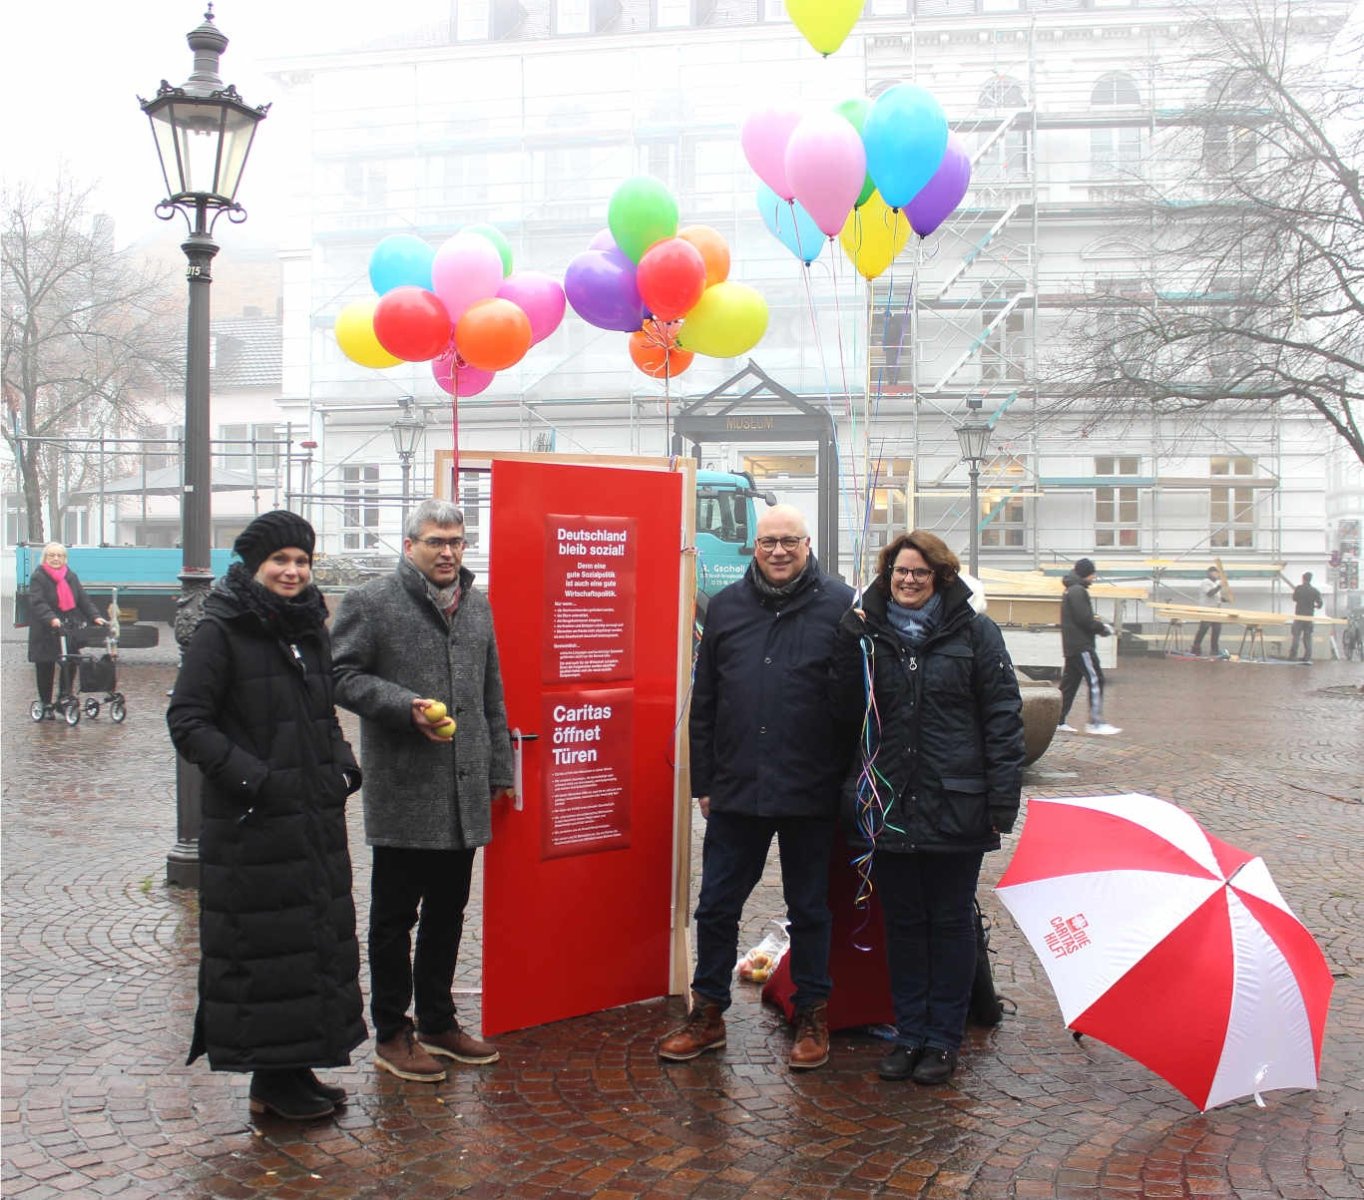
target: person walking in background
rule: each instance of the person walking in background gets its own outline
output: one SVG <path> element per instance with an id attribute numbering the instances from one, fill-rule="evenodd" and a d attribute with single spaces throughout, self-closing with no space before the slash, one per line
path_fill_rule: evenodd
<path id="1" fill-rule="evenodd" d="M 1297 651 L 1300 640 L 1303 648 L 1301 661 L 1311 664 L 1314 623 L 1310 618 L 1323 607 L 1323 599 L 1320 592 L 1312 584 L 1313 574 L 1305 571 L 1301 578 L 1301 582 L 1292 592 L 1295 617 L 1309 619 L 1294 619 L 1288 659 L 1297 660 Z"/>
<path id="2" fill-rule="evenodd" d="M 697 659 L 690 715 L 691 780 L 705 823 L 700 891 L 696 910 L 697 958 L 688 1020 L 661 1039 L 657 1054 L 665 1061 L 687 1061 L 726 1044 L 724 1013 L 730 1003 L 742 910 L 763 872 L 772 839 L 777 838 L 784 896 L 790 925 L 790 957 L 796 1015 L 789 1066 L 797 1071 L 818 1068 L 828 1060 L 829 943 L 832 921 L 827 902 L 830 853 L 836 829 L 838 790 L 851 748 L 851 726 L 843 730 L 829 715 L 829 675 L 836 626 L 852 599 L 852 589 L 822 572 L 812 552 L 804 516 L 791 505 L 776 505 L 758 516 L 754 558 L 745 575 L 716 594 L 710 602 Z"/>
<path id="3" fill-rule="evenodd" d="M 496 1062 L 498 1050 L 461 1028 L 451 996 L 476 850 L 491 841 L 491 803 L 513 785 L 513 761 L 490 604 L 462 563 L 466 542 L 463 512 L 454 504 L 434 499 L 420 503 L 406 519 L 403 554 L 394 573 L 348 591 L 333 623 L 338 702 L 360 715 L 366 837 L 373 854 L 368 948 L 376 1065 L 402 1079 L 439 1083 L 447 1073 L 435 1056 L 473 1065 Z M 415 1028 L 407 1009 L 415 1002 Z M 415 955 L 410 934 L 417 927 Z"/>
<path id="4" fill-rule="evenodd" d="M 346 1066 L 352 1050 L 366 1039 L 344 805 L 361 783 L 361 772 L 335 716 L 326 606 L 310 577 L 315 532 L 302 517 L 283 509 L 258 516 L 233 544 L 239 558 L 213 588 L 184 656 L 166 716 L 178 752 L 202 770 L 199 999 L 188 1062 L 206 1053 L 214 1071 L 251 1071 L 250 1110 L 300 1120 L 327 1116 L 345 1099 L 344 1089 L 319 1082 L 312 1068 Z"/>
<path id="5" fill-rule="evenodd" d="M 1225 599 L 1219 569 L 1215 566 L 1209 566 L 1205 579 L 1201 582 L 1199 602 L 1201 607 L 1215 608 L 1225 603 Z M 1199 656 L 1205 634 L 1210 634 L 1210 650 L 1213 657 L 1219 657 L 1220 621 L 1202 620 L 1198 626 L 1191 649 L 1192 655 Z"/>
<path id="6" fill-rule="evenodd" d="M 1000 834 L 1012 830 L 1019 807 L 1024 756 L 1022 703 L 1015 672 L 997 624 L 972 609 L 970 588 L 959 576 L 960 562 L 937 535 L 919 530 L 896 537 L 879 555 L 875 580 L 842 619 L 837 636 L 835 709 L 869 721 L 863 764 L 853 766 L 844 787 L 844 812 L 863 812 L 863 801 L 873 806 L 872 825 L 851 831 L 855 843 L 872 835 L 874 883 L 881 900 L 896 1031 L 895 1045 L 876 1067 L 881 1079 L 943 1084 L 954 1074 L 964 1033 L 977 956 L 974 898 L 984 852 L 1000 848 Z M 874 796 L 858 795 L 875 778 Z"/>
<path id="7" fill-rule="evenodd" d="M 43 547 L 41 563 L 32 575 L 29 586 L 28 661 L 34 664 L 38 697 L 43 707 L 45 719 L 54 719 L 53 689 L 56 666 L 62 655 L 61 638 L 63 630 L 71 636 L 86 619 L 101 627 L 107 624 L 85 592 L 78 577 L 69 567 L 66 547 L 60 543 L 51 542 Z M 72 668 L 63 666 L 58 694 L 70 693 Z M 73 645 L 68 648 L 74 654 L 77 648 Z"/>
<path id="8" fill-rule="evenodd" d="M 1088 686 L 1089 721 L 1085 731 L 1091 734 L 1106 736 L 1122 732 L 1119 728 L 1105 722 L 1103 714 L 1104 677 L 1095 646 L 1096 636 L 1110 636 L 1113 630 L 1094 615 L 1089 588 L 1096 574 L 1095 564 L 1088 558 L 1081 558 L 1063 580 L 1065 590 L 1061 603 L 1061 622 L 1064 663 L 1061 681 L 1062 709 L 1058 729 L 1063 732 L 1078 732 L 1067 720 L 1082 681 Z"/>

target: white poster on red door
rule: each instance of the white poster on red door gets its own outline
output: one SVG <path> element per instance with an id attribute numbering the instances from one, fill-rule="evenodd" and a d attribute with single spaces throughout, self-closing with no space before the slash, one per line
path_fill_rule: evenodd
<path id="1" fill-rule="evenodd" d="M 588 681 L 621 681 L 634 677 L 635 641 L 634 607 L 637 578 L 637 539 L 635 518 L 594 515 L 547 514 L 546 521 L 544 585 L 545 637 L 542 661 L 542 682 L 547 686 Z"/>
<path id="2" fill-rule="evenodd" d="M 542 857 L 547 859 L 628 847 L 630 843 L 633 742 L 633 691 L 628 688 L 589 688 L 546 692 L 542 698 Z"/>

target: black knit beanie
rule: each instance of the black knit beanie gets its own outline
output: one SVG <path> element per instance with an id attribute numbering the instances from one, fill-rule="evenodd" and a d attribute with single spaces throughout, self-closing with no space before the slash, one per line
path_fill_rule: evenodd
<path id="1" fill-rule="evenodd" d="M 277 550 L 292 547 L 305 551 L 311 560 L 315 543 L 315 533 L 311 525 L 301 516 L 286 510 L 275 510 L 256 517 L 238 536 L 233 547 L 249 571 L 254 575 L 266 559 Z"/>
<path id="2" fill-rule="evenodd" d="M 1096 568 L 1094 562 L 1088 558 L 1082 558 L 1076 561 L 1074 568 L 1074 572 L 1078 578 L 1083 579 L 1088 578 L 1096 574 Z"/>

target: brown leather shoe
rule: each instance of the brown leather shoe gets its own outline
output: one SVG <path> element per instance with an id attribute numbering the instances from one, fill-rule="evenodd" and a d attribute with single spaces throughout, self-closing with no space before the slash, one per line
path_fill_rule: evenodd
<path id="1" fill-rule="evenodd" d="M 798 1010 L 795 1019 L 795 1035 L 789 1058 L 789 1066 L 794 1070 L 806 1070 L 818 1068 L 826 1063 L 829 1057 L 830 1038 L 827 1015 L 827 1003 L 821 1002 Z"/>
<path id="2" fill-rule="evenodd" d="M 658 1046 L 658 1057 L 668 1061 L 688 1061 L 706 1052 L 724 1047 L 727 1042 L 722 1007 L 717 1003 L 707 999 L 693 991 L 691 1011 L 685 1023 L 665 1036 Z"/>
<path id="3" fill-rule="evenodd" d="M 377 1043 L 374 1059 L 376 1066 L 388 1071 L 399 1078 L 416 1082 L 442 1082 L 446 1077 L 445 1069 L 417 1042 L 412 1026 L 406 1026 L 392 1038 Z"/>
<path id="4" fill-rule="evenodd" d="M 479 1065 L 497 1062 L 500 1057 L 499 1051 L 492 1045 L 468 1034 L 457 1025 L 446 1031 L 436 1034 L 421 1032 L 417 1035 L 418 1044 L 431 1054 L 448 1058 L 461 1063 Z"/>

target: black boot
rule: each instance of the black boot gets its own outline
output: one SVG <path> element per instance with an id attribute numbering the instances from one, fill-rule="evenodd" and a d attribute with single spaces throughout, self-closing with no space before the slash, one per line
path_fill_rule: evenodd
<path id="1" fill-rule="evenodd" d="M 335 1105 L 339 1105 L 345 1102 L 347 1098 L 347 1093 L 345 1089 L 339 1086 L 326 1084 L 319 1080 L 311 1069 L 304 1068 L 302 1072 L 304 1082 L 315 1094 L 329 1100 Z"/>
<path id="2" fill-rule="evenodd" d="M 308 1084 L 302 1071 L 294 1069 L 278 1070 L 258 1070 L 252 1073 L 249 1103 L 250 1111 L 257 1115 L 268 1113 L 290 1120 L 311 1120 L 328 1116 L 335 1110 L 335 1102 L 314 1092 Z"/>

